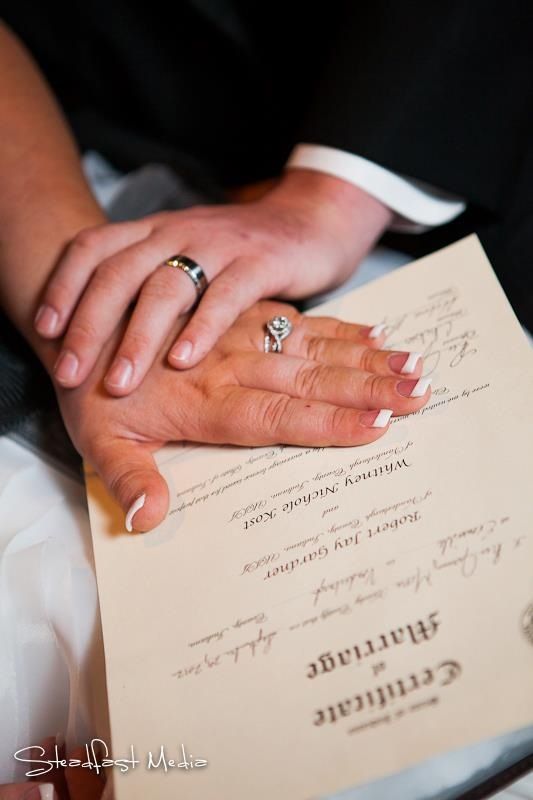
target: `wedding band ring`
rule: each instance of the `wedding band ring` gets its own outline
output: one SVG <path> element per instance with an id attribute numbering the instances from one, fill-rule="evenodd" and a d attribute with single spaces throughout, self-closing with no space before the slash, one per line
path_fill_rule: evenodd
<path id="1" fill-rule="evenodd" d="M 190 277 L 193 283 L 197 292 L 198 298 L 202 296 L 208 286 L 208 281 L 202 268 L 197 262 L 182 254 L 172 256 L 164 262 L 164 265 L 181 270 Z"/>
<path id="2" fill-rule="evenodd" d="M 292 324 L 288 318 L 280 315 L 274 317 L 267 321 L 265 325 L 267 332 L 264 338 L 264 353 L 271 352 L 282 353 L 282 341 L 289 336 L 292 331 Z"/>

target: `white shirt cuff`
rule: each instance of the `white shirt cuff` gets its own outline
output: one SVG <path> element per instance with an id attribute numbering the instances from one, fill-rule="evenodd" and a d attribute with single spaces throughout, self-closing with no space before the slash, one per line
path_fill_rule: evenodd
<path id="1" fill-rule="evenodd" d="M 354 154 L 324 145 L 299 144 L 293 150 L 286 164 L 289 169 L 294 167 L 318 170 L 354 184 L 377 199 L 397 214 L 389 229 L 404 232 L 418 233 L 439 225 L 449 222 L 461 214 L 466 209 L 466 202 L 460 198 L 417 180 L 394 173 L 373 162 Z"/>

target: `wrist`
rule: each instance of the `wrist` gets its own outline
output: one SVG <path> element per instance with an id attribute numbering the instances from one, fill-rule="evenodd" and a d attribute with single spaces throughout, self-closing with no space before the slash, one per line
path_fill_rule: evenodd
<path id="1" fill-rule="evenodd" d="M 271 191 L 265 195 L 264 200 L 283 205 L 305 215 L 309 223 L 319 232 L 323 230 L 340 238 L 351 253 L 357 256 L 361 250 L 367 251 L 387 228 L 395 215 L 388 207 L 356 185 L 342 179 L 317 170 L 297 167 L 290 167 L 285 169 L 280 180 Z"/>

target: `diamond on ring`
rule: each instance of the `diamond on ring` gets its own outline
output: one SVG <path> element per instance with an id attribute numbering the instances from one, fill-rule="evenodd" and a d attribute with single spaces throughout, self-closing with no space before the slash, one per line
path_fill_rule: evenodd
<path id="1" fill-rule="evenodd" d="M 282 340 L 289 336 L 292 330 L 292 324 L 286 316 L 278 315 L 267 321 L 266 325 L 267 333 L 264 338 L 264 349 L 265 353 L 272 352 L 282 353 Z"/>

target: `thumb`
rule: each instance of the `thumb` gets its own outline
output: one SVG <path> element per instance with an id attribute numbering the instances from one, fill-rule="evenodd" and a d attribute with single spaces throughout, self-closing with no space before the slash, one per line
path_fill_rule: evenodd
<path id="1" fill-rule="evenodd" d="M 94 442 L 91 453 L 93 465 L 107 487 L 125 512 L 125 529 L 145 532 L 150 530 L 163 521 L 168 511 L 169 501 L 168 486 L 158 470 L 149 445 L 125 439 L 115 439 L 102 443 Z"/>

